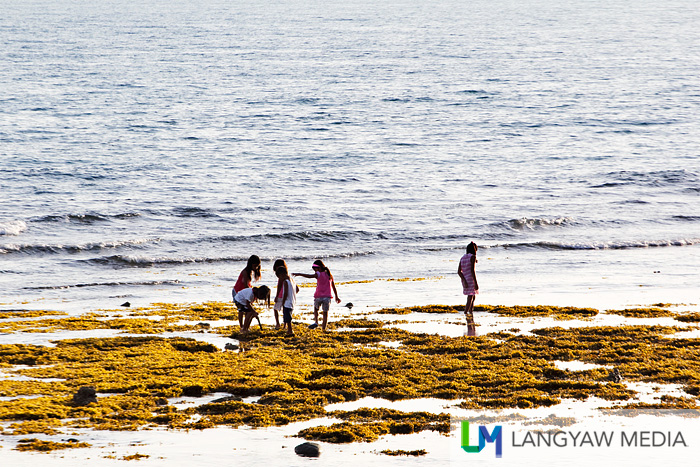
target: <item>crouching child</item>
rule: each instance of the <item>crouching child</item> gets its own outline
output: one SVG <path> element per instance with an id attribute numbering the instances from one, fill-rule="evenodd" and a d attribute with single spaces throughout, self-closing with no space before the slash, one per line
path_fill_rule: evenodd
<path id="1" fill-rule="evenodd" d="M 270 305 L 270 289 L 266 286 L 261 286 L 259 287 L 252 287 L 241 290 L 235 296 L 234 301 L 238 309 L 239 317 L 238 315 L 239 321 L 243 323 L 241 329 L 241 334 L 247 333 L 253 319 L 256 318 L 260 326 L 261 331 L 263 328 L 259 316 L 252 304 L 258 300 L 265 301 L 268 309 Z"/>

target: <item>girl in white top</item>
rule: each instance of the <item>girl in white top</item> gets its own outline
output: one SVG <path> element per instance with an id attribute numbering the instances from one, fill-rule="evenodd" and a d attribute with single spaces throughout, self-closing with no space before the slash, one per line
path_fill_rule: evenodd
<path id="1" fill-rule="evenodd" d="M 286 266 L 280 266 L 275 272 L 277 276 L 282 283 L 282 295 L 281 299 L 283 315 L 283 325 L 287 336 L 294 336 L 292 325 L 292 317 L 293 309 L 296 303 L 296 295 L 299 290 L 298 287 L 289 275 Z"/>
<path id="2" fill-rule="evenodd" d="M 241 334 L 247 333 L 253 318 L 257 318 L 261 330 L 263 329 L 258 314 L 251 304 L 257 300 L 265 300 L 269 309 L 270 302 L 270 289 L 266 286 L 261 286 L 259 287 L 251 287 L 241 290 L 235 295 L 234 300 L 239 312 L 239 322 L 243 323 L 241 327 Z"/>

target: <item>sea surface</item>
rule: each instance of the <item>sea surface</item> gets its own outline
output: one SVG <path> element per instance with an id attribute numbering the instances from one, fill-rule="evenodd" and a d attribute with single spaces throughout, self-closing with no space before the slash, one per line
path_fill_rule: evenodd
<path id="1" fill-rule="evenodd" d="M 46 308 L 79 311 L 156 302 L 230 301 L 230 289 L 251 253 L 263 257 L 263 284 L 276 284 L 271 261 L 285 257 L 294 272 L 311 272 L 311 261 L 321 257 L 333 271 L 342 301 L 369 307 L 463 302 L 456 264 L 471 240 L 479 245 L 477 273 L 481 290 L 476 303 L 558 304 L 607 307 L 659 303 L 700 304 L 700 12 L 696 0 L 649 0 L 389 1 L 90 1 L 0 0 L 0 309 Z M 300 301 L 311 302 L 311 292 L 302 292 Z"/>

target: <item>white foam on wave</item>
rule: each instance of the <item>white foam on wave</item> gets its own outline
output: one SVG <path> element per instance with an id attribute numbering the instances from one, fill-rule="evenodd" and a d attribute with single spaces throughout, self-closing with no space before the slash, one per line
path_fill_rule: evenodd
<path id="1" fill-rule="evenodd" d="M 27 225 L 24 221 L 18 220 L 13 220 L 15 221 L 0 222 L 0 236 L 16 236 L 27 230 Z"/>

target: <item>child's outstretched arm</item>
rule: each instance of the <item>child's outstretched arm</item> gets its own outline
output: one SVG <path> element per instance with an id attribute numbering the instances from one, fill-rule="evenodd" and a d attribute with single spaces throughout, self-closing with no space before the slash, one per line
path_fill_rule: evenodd
<path id="1" fill-rule="evenodd" d="M 292 276 L 299 276 L 307 278 L 316 278 L 316 274 L 297 273 L 296 273 L 292 273 Z"/>

